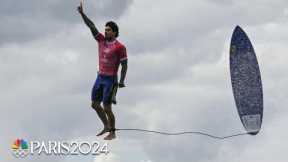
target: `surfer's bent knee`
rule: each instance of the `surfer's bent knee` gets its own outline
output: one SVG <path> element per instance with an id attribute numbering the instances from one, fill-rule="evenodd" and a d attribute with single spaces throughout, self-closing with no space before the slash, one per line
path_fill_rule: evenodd
<path id="1" fill-rule="evenodd" d="M 108 104 L 107 103 L 103 104 L 103 105 L 105 112 L 110 112 L 112 110 L 112 106 L 111 103 Z"/>
<path id="2" fill-rule="evenodd" d="M 101 108 L 100 103 L 101 102 L 93 101 L 92 100 L 91 106 L 92 108 L 96 110 L 96 109 L 100 109 Z"/>

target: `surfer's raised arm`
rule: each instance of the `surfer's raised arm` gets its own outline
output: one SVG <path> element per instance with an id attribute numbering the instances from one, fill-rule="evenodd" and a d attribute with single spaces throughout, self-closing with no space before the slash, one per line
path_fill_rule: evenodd
<path id="1" fill-rule="evenodd" d="M 83 5 L 81 0 L 80 5 L 77 9 L 83 19 L 85 23 L 90 29 L 94 37 L 95 36 L 99 33 L 99 32 L 97 28 L 96 28 L 94 24 L 85 14 L 83 10 Z"/>

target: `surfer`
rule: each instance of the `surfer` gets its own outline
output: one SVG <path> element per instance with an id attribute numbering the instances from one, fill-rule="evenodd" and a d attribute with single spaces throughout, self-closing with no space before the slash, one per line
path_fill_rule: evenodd
<path id="1" fill-rule="evenodd" d="M 107 132 L 110 133 L 103 139 L 108 140 L 116 139 L 115 128 L 115 118 L 114 114 L 112 110 L 112 103 L 116 104 L 115 94 L 116 95 L 117 87 L 121 88 L 125 87 L 124 81 L 126 76 L 127 68 L 127 58 L 126 47 L 121 43 L 117 39 L 119 32 L 118 26 L 115 22 L 111 21 L 107 22 L 105 26 L 105 35 L 99 32 L 92 21 L 85 15 L 83 8 L 83 2 L 81 1 L 77 9 L 83 19 L 85 23 L 90 29 L 93 36 L 98 43 L 99 63 L 99 69 L 96 80 L 93 87 L 91 97 L 91 107 L 96 111 L 104 126 L 103 130 L 96 135 L 98 136 L 102 135 Z M 119 82 L 117 77 L 118 69 L 121 63 L 121 74 Z M 103 106 L 100 106 L 102 102 Z"/>

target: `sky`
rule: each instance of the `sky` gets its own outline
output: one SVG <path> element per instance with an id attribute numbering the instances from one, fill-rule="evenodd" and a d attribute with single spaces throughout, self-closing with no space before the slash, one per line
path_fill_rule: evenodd
<path id="1" fill-rule="evenodd" d="M 288 103 L 287 72 L 288 30 L 288 0 L 204 0 L 200 1 L 192 0 L 84 0 L 84 11 L 100 31 L 104 31 L 105 22 L 112 20 L 118 23 L 120 30 L 119 40 L 126 46 L 128 53 L 128 69 L 126 87 L 118 91 L 118 104 L 112 108 L 116 116 L 116 128 L 137 128 L 171 132 L 188 131 L 202 131 L 219 136 L 224 136 L 245 131 L 238 116 L 232 92 L 229 68 L 229 46 L 232 33 L 236 25 L 240 25 L 247 33 L 253 45 L 257 56 L 262 78 L 264 98 L 264 113 L 262 129 L 257 136 L 241 136 L 224 140 L 217 140 L 197 135 L 168 136 L 146 133 L 122 131 L 117 133 L 117 139 L 108 142 L 109 150 L 108 155 L 88 156 L 30 156 L 20 160 L 12 156 L 11 146 L 15 139 L 20 138 L 28 140 L 98 141 L 105 144 L 104 138 L 95 136 L 103 127 L 95 112 L 90 107 L 90 92 L 95 80 L 98 68 L 98 50 L 96 42 L 76 10 L 79 0 L 51 0 L 47 1 L 31 0 L 24 1 L 2 0 L 0 7 L 0 112 L 0 162 L 16 161 L 27 162 L 67 162 L 120 162 L 173 162 L 177 161 L 186 162 L 286 162 L 288 145 L 287 117 L 288 111 L 285 107 Z"/>

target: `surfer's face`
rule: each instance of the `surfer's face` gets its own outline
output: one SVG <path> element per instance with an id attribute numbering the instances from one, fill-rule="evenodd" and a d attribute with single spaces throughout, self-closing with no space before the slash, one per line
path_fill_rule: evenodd
<path id="1" fill-rule="evenodd" d="M 108 40 L 114 39 L 116 34 L 115 32 L 112 32 L 114 31 L 110 28 L 112 27 L 106 26 L 105 29 L 105 38 Z"/>

